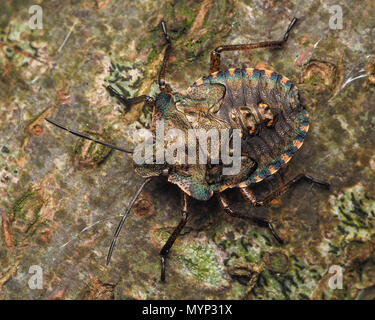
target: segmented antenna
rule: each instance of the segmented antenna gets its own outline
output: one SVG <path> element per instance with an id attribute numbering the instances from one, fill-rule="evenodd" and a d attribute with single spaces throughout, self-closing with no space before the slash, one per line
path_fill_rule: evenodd
<path id="1" fill-rule="evenodd" d="M 89 136 L 79 132 L 75 131 L 63 126 L 48 118 L 45 118 L 45 120 L 59 128 L 69 132 L 79 137 L 86 139 L 113 149 L 127 153 L 133 153 L 133 150 L 126 149 L 119 147 L 116 146 L 106 142 L 95 139 Z"/>

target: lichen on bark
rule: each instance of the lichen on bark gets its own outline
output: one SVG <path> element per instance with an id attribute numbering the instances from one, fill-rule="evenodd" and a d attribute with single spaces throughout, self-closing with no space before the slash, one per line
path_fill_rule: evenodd
<path id="1" fill-rule="evenodd" d="M 334 30 L 329 27 L 330 9 L 337 2 L 230 0 L 181 1 L 93 1 L 22 1 L 2 0 L 0 6 L 0 211 L 0 298 L 5 299 L 339 299 L 373 299 L 375 282 L 375 215 L 375 104 L 373 34 L 375 24 L 373 0 L 354 7 L 349 1 L 339 1 L 343 14 L 343 29 Z M 275 242 L 267 230 L 225 216 L 213 199 L 207 202 L 192 201 L 192 218 L 173 248 L 167 263 L 167 283 L 160 283 L 159 250 L 180 219 L 178 188 L 158 178 L 147 186 L 123 228 L 110 265 L 105 267 L 105 258 L 112 235 L 120 218 L 141 180 L 133 171 L 130 158 L 124 154 L 93 147 L 43 121 L 46 116 L 78 131 L 88 130 L 122 147 L 133 145 L 135 129 L 148 126 L 151 113 L 140 104 L 127 109 L 107 93 L 105 85 L 111 84 L 127 96 L 146 94 L 154 96 L 158 93 L 157 75 L 163 56 L 164 41 L 159 24 L 163 17 L 166 21 L 174 45 L 166 79 L 175 91 L 185 89 L 201 76 L 208 74 L 209 52 L 219 45 L 280 39 L 293 15 L 301 19 L 283 49 L 226 53 L 222 54 L 223 68 L 266 66 L 290 78 L 299 88 L 302 101 L 311 114 L 311 127 L 303 146 L 284 171 L 285 180 L 303 171 L 330 182 L 333 188 L 328 192 L 303 182 L 269 207 L 252 209 L 234 191 L 229 191 L 230 199 L 243 211 L 270 218 L 286 243 L 283 247 Z M 37 3 L 43 8 L 43 29 L 30 29 L 28 7 Z M 28 269 L 35 264 L 43 268 L 44 289 L 30 289 Z M 331 265 L 343 269 L 343 289 L 332 289 L 329 285 Z M 276 187 L 278 183 L 275 179 L 255 187 L 257 193 Z"/>

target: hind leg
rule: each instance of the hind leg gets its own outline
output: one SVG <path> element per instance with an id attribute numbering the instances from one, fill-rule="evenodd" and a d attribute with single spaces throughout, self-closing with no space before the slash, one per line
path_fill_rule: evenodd
<path id="1" fill-rule="evenodd" d="M 260 200 L 256 199 L 255 195 L 248 187 L 240 188 L 241 193 L 244 195 L 245 199 L 253 205 L 258 207 L 266 205 L 270 203 L 274 199 L 286 193 L 292 187 L 296 185 L 299 181 L 304 180 L 311 183 L 315 184 L 326 189 L 330 189 L 330 184 L 324 181 L 319 180 L 312 177 L 304 173 L 295 176 L 295 177 L 279 188 L 271 192 L 262 199 Z"/>
<path id="2" fill-rule="evenodd" d="M 285 34 L 284 35 L 282 40 L 278 41 L 271 41 L 259 42 L 250 44 L 228 45 L 223 45 L 218 47 L 211 52 L 210 63 L 210 73 L 220 71 L 221 61 L 221 53 L 225 51 L 249 50 L 260 48 L 281 48 L 286 42 L 289 36 L 290 31 L 294 26 L 297 21 L 297 18 L 293 18 L 289 25 Z"/>
<path id="3" fill-rule="evenodd" d="M 218 193 L 217 196 L 220 204 L 223 209 L 228 215 L 246 220 L 248 220 L 262 227 L 268 228 L 271 233 L 277 241 L 281 244 L 285 243 L 284 242 L 275 231 L 272 225 L 267 219 L 260 217 L 252 216 L 244 214 L 234 211 L 230 208 L 229 202 L 226 196 L 222 193 Z"/>

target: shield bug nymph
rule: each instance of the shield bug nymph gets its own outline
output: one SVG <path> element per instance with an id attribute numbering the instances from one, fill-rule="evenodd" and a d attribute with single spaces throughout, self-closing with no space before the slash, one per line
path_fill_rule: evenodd
<path id="1" fill-rule="evenodd" d="M 233 131 L 240 130 L 240 170 L 234 174 L 223 174 L 225 165 L 221 159 L 217 159 L 208 154 L 208 160 L 206 164 L 153 161 L 142 164 L 135 163 L 135 171 L 145 179 L 132 199 L 115 232 L 107 257 L 107 264 L 109 264 L 117 238 L 128 214 L 145 185 L 155 176 L 166 176 L 169 182 L 176 184 L 181 190 L 181 220 L 170 236 L 160 252 L 161 262 L 161 280 L 165 281 L 165 271 L 166 259 L 176 239 L 189 219 L 189 197 L 205 201 L 215 195 L 224 211 L 229 215 L 250 221 L 268 229 L 279 243 L 284 243 L 269 221 L 263 217 L 247 215 L 231 209 L 229 202 L 222 192 L 228 188 L 238 188 L 244 197 L 252 207 L 264 206 L 283 194 L 299 180 L 305 180 L 329 189 L 329 184 L 302 173 L 261 199 L 257 198 L 252 190 L 254 185 L 271 176 L 286 166 L 296 152 L 302 145 L 309 126 L 309 114 L 300 102 L 297 88 L 288 78 L 276 72 L 264 69 L 248 68 L 236 68 L 220 71 L 221 55 L 225 51 L 248 50 L 259 48 L 282 48 L 287 42 L 289 35 L 298 20 L 293 18 L 281 40 L 260 42 L 248 44 L 219 46 L 210 53 L 210 74 L 199 79 L 184 92 L 176 92 L 165 82 L 166 68 L 172 47 L 171 39 L 168 34 L 165 21 L 160 22 L 166 45 L 163 62 L 159 72 L 158 81 L 160 92 L 155 99 L 145 95 L 127 99 L 112 87 L 107 87 L 110 94 L 115 96 L 127 106 L 142 102 L 153 110 L 151 134 L 151 147 L 156 148 L 156 123 L 162 120 L 166 129 L 175 128 L 184 133 L 191 129 L 216 129 Z M 134 150 L 121 148 L 67 128 L 46 117 L 47 121 L 75 135 L 132 155 Z M 233 148 L 234 138 L 232 134 L 228 143 L 229 149 Z M 185 140 L 184 157 L 191 141 Z M 195 146 L 193 150 L 199 151 L 200 146 Z"/>

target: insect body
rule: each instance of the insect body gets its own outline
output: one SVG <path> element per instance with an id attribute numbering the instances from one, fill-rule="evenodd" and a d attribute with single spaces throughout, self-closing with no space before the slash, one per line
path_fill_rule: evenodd
<path id="1" fill-rule="evenodd" d="M 283 243 L 269 221 L 261 217 L 247 215 L 233 210 L 223 192 L 226 188 L 238 188 L 249 203 L 254 207 L 267 205 L 271 200 L 283 194 L 294 184 L 301 179 L 328 188 L 329 184 L 315 179 L 305 174 L 300 174 L 262 199 L 257 199 L 252 189 L 255 184 L 274 174 L 288 163 L 295 153 L 302 145 L 309 126 L 309 114 L 299 101 L 298 90 L 289 79 L 273 71 L 252 68 L 220 70 L 220 56 L 223 51 L 248 50 L 259 48 L 281 48 L 286 42 L 290 32 L 297 21 L 295 17 L 291 22 L 282 40 L 240 45 L 231 45 L 219 46 L 211 53 L 210 74 L 199 79 L 184 92 L 174 92 L 165 81 L 166 66 L 170 55 L 171 43 L 164 20 L 160 23 L 167 44 L 158 80 L 160 91 L 156 99 L 148 96 L 143 96 L 127 99 L 110 86 L 107 88 L 110 94 L 117 96 L 126 106 L 142 102 L 153 108 L 152 144 L 155 145 L 157 121 L 164 121 L 165 129 L 176 128 L 186 133 L 189 129 L 218 129 L 241 132 L 240 149 L 240 170 L 234 174 L 224 175 L 225 162 L 213 158 L 209 153 L 210 162 L 203 164 L 199 163 L 187 164 L 162 162 L 145 164 L 135 164 L 135 169 L 145 180 L 131 201 L 117 228 L 107 256 L 107 264 L 109 263 L 120 231 L 128 214 L 144 186 L 155 176 L 167 176 L 169 181 L 177 185 L 182 191 L 181 211 L 182 219 L 161 250 L 161 281 L 165 280 L 166 259 L 174 242 L 189 219 L 188 201 L 190 196 L 199 200 L 207 200 L 215 195 L 224 211 L 231 216 L 242 218 L 268 228 L 278 242 Z M 50 119 L 45 119 L 51 123 L 76 135 L 127 153 L 133 153 L 133 150 L 123 149 L 61 126 Z M 234 147 L 233 135 L 228 138 L 228 145 Z M 192 142 L 185 140 L 186 145 Z"/>

